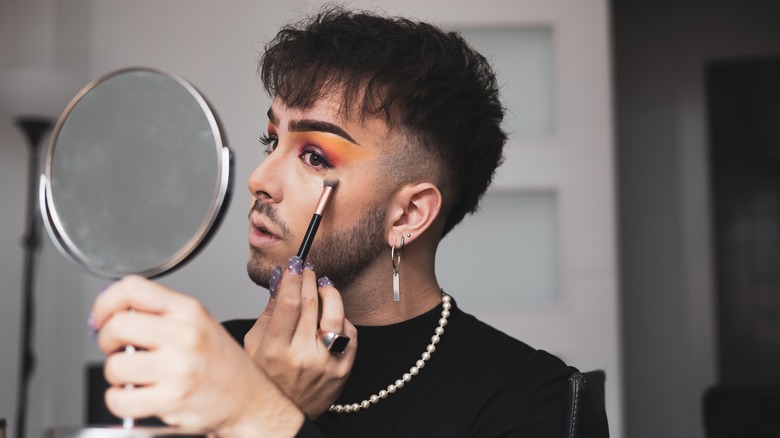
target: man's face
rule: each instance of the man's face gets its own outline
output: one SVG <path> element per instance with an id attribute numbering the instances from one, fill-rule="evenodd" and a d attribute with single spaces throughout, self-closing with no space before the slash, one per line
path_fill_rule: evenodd
<path id="1" fill-rule="evenodd" d="M 314 264 L 318 275 L 328 275 L 338 287 L 347 287 L 385 248 L 385 209 L 391 193 L 390 185 L 381 179 L 390 143 L 387 125 L 379 118 L 367 118 L 362 124 L 354 117 L 347 119 L 338 112 L 340 96 L 320 99 L 313 107 L 305 110 L 292 109 L 276 98 L 269 111 L 267 156 L 258 166 L 249 179 L 249 189 L 253 196 L 249 219 L 249 234 L 250 254 L 247 267 L 250 278 L 257 284 L 266 287 L 275 266 L 284 264 L 298 250 L 322 191 L 324 179 L 338 180 L 338 184 L 324 213 L 322 221 L 308 257 Z"/>

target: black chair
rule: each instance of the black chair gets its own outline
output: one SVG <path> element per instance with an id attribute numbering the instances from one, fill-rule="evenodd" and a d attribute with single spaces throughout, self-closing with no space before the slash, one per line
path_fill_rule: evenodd
<path id="1" fill-rule="evenodd" d="M 604 385 L 606 378 L 604 371 L 595 370 L 588 372 L 576 372 L 569 377 L 567 393 L 567 415 L 565 421 L 565 438 L 609 438 L 609 431 L 605 408 Z"/>

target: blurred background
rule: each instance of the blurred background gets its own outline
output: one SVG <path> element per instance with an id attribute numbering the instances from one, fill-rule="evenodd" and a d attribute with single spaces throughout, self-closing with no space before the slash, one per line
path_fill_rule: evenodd
<path id="1" fill-rule="evenodd" d="M 426 20 L 462 33 L 494 62 L 501 82 L 510 136 L 506 160 L 481 209 L 443 241 L 437 260 L 440 283 L 469 311 L 533 346 L 550 351 L 581 370 L 604 369 L 607 376 L 606 399 L 613 437 L 705 437 L 704 413 L 729 403 L 705 398 L 745 388 L 739 406 L 760 398 L 754 414 L 776 403 L 762 397 L 780 378 L 780 251 L 780 88 L 780 3 L 760 0 L 730 1 L 531 0 L 351 1 L 348 5 Z M 160 281 L 201 299 L 219 319 L 258 316 L 267 294 L 250 282 L 246 276 L 248 192 L 244 189 L 248 175 L 263 155 L 257 139 L 266 127 L 265 113 L 270 103 L 256 75 L 256 62 L 264 45 L 282 24 L 316 9 L 322 2 L 167 0 L 0 0 L 0 418 L 6 418 L 13 435 L 19 368 L 28 148 L 15 122 L 20 115 L 56 118 L 79 89 L 100 75 L 119 68 L 144 65 L 169 70 L 191 81 L 217 108 L 236 158 L 235 195 L 227 218 L 209 246 L 188 265 Z M 40 436 L 47 427 L 84 424 L 86 364 L 102 360 L 85 324 L 94 295 L 108 282 L 89 276 L 62 258 L 44 235 L 36 272 L 34 343 L 37 362 L 28 401 L 27 436 Z"/>

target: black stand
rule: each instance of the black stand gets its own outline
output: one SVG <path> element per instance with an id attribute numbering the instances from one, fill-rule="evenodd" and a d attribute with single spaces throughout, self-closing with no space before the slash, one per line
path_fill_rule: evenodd
<path id="1" fill-rule="evenodd" d="M 34 288 L 36 256 L 40 246 L 40 229 L 41 221 L 40 212 L 37 207 L 40 143 L 44 135 L 53 126 L 53 122 L 50 118 L 36 117 L 18 117 L 16 123 L 25 134 L 30 151 L 29 160 L 27 196 L 27 210 L 26 214 L 27 230 L 22 242 L 25 252 L 21 322 L 20 357 L 20 364 L 16 422 L 15 429 L 17 438 L 23 438 L 25 434 L 27 398 L 29 383 L 35 364 L 31 332 L 34 319 Z"/>

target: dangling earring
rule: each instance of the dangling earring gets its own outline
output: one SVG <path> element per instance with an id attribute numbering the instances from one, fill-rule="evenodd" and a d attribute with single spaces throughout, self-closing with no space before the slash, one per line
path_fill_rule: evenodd
<path id="1" fill-rule="evenodd" d="M 405 241 L 404 236 L 401 236 L 400 241 L 400 248 L 396 250 L 396 244 L 395 242 L 391 248 L 391 256 L 393 275 L 393 299 L 396 303 L 400 301 L 400 281 L 399 268 L 402 254 L 404 250 L 405 245 Z M 406 237 L 411 237 L 411 234 L 407 233 Z"/>

